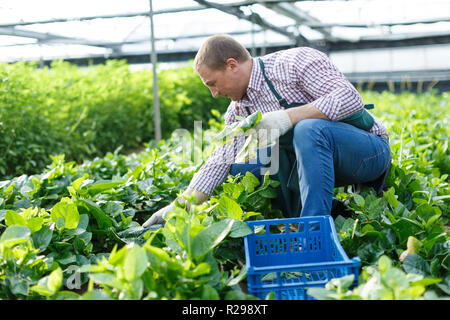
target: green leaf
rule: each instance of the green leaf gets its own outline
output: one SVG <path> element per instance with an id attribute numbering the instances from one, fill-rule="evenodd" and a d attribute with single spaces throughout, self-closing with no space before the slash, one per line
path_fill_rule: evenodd
<path id="1" fill-rule="evenodd" d="M 25 218 L 23 217 L 18 213 L 12 210 L 7 210 L 5 216 L 5 224 L 8 226 L 14 225 L 27 226 L 27 222 Z"/>
<path id="2" fill-rule="evenodd" d="M 33 244 L 34 247 L 39 249 L 40 251 L 41 252 L 45 250 L 48 246 L 52 240 L 53 230 L 52 230 L 46 225 L 44 225 L 40 230 L 34 233 L 33 234 L 31 238 L 32 238 Z"/>
<path id="3" fill-rule="evenodd" d="M 199 259 L 204 256 L 219 244 L 228 234 L 231 230 L 235 220 L 231 219 L 225 219 L 218 222 L 216 222 L 199 232 L 192 242 L 192 254 L 195 259 Z"/>
<path id="4" fill-rule="evenodd" d="M 78 191 L 80 188 L 83 182 L 87 177 L 88 176 L 83 176 L 79 178 L 72 182 L 72 186 L 75 191 Z"/>
<path id="5" fill-rule="evenodd" d="M 233 287 L 232 286 L 236 285 L 245 278 L 247 274 L 247 270 L 246 267 L 242 267 L 239 273 L 236 277 L 232 278 L 229 279 L 227 283 L 227 286 Z"/>
<path id="6" fill-rule="evenodd" d="M 46 286 L 39 284 L 35 285 L 30 288 L 30 291 L 35 292 L 44 296 L 50 296 L 54 293 L 53 292 L 49 290 Z"/>
<path id="7" fill-rule="evenodd" d="M 52 293 L 53 294 L 57 292 L 61 286 L 62 284 L 63 275 L 62 271 L 60 267 L 59 266 L 56 270 L 52 271 L 48 278 L 47 282 L 47 286 Z"/>
<path id="8" fill-rule="evenodd" d="M 211 270 L 211 266 L 207 263 L 205 262 L 203 262 L 196 266 L 194 270 L 185 272 L 185 274 L 187 277 L 194 278 L 207 274 L 209 274 Z"/>
<path id="9" fill-rule="evenodd" d="M 117 245 L 115 245 L 109 256 L 108 260 L 111 265 L 116 266 L 122 264 L 126 256 L 127 252 L 127 247 L 123 247 L 119 250 L 117 250 Z"/>
<path id="10" fill-rule="evenodd" d="M 121 181 L 101 180 L 98 181 L 91 185 L 87 186 L 87 190 L 90 196 L 93 196 L 97 194 L 116 187 L 124 183 Z"/>
<path id="11" fill-rule="evenodd" d="M 356 203 L 360 208 L 364 208 L 365 204 L 365 201 L 363 197 L 358 194 L 353 194 L 353 197 Z"/>
<path id="12" fill-rule="evenodd" d="M 434 221 L 441 216 L 442 213 L 439 208 L 435 207 L 430 206 L 432 205 L 426 204 L 422 204 L 416 208 L 416 212 L 420 218 L 426 222 L 428 222 L 431 218 Z"/>
<path id="13" fill-rule="evenodd" d="M 147 256 L 145 252 L 138 244 L 132 243 L 127 246 L 127 253 L 123 265 L 123 269 L 125 274 L 125 278 L 129 281 L 139 278 L 145 271 L 148 263 Z"/>
<path id="14" fill-rule="evenodd" d="M 222 141 L 226 138 L 232 136 L 232 137 L 240 133 L 240 132 L 244 132 L 252 128 L 258 123 L 259 123 L 262 118 L 262 115 L 260 111 L 257 111 L 244 119 L 240 121 L 234 123 L 230 126 L 227 127 L 218 134 L 215 138 L 216 141 Z"/>
<path id="15" fill-rule="evenodd" d="M 274 189 L 269 188 L 265 188 L 258 192 L 258 194 L 262 197 L 272 199 L 278 198 L 277 197 L 277 191 Z"/>
<path id="16" fill-rule="evenodd" d="M 326 287 L 335 288 L 343 291 L 349 288 L 352 284 L 354 280 L 355 276 L 354 274 L 352 274 L 338 278 L 334 278 L 329 281 L 326 286 Z"/>
<path id="17" fill-rule="evenodd" d="M 400 288 L 408 288 L 409 284 L 409 283 L 408 279 L 406 275 L 402 270 L 395 268 L 391 268 L 382 273 L 383 282 L 384 281 L 385 282 L 387 287 L 394 290 Z"/>
<path id="18" fill-rule="evenodd" d="M 429 265 L 422 257 L 416 254 L 408 254 L 403 262 L 403 269 L 408 273 L 412 273 L 416 274 L 425 275 L 429 274 L 430 270 Z"/>
<path id="19" fill-rule="evenodd" d="M 80 235 L 86 232 L 86 230 L 89 224 L 89 216 L 86 214 L 80 214 L 78 226 L 75 229 L 65 230 L 66 234 L 75 236 L 76 235 Z"/>
<path id="20" fill-rule="evenodd" d="M 245 175 L 242 179 L 240 183 L 245 186 L 245 191 L 249 193 L 253 192 L 255 189 L 260 183 L 259 179 L 253 174 L 252 173 L 247 171 Z"/>
<path id="21" fill-rule="evenodd" d="M 383 274 L 392 267 L 392 263 L 390 259 L 387 256 L 383 255 L 378 259 L 378 266 L 381 274 Z"/>
<path id="22" fill-rule="evenodd" d="M 91 290 L 82 295 L 81 299 L 84 300 L 112 300 L 112 299 L 108 293 L 102 290 Z"/>
<path id="23" fill-rule="evenodd" d="M 80 295 L 74 292 L 70 291 L 59 291 L 53 298 L 53 299 L 58 300 L 78 300 L 80 299 Z"/>
<path id="24" fill-rule="evenodd" d="M 307 288 L 307 294 L 317 300 L 329 300 L 334 299 L 335 293 L 324 288 L 317 287 Z"/>
<path id="25" fill-rule="evenodd" d="M 416 221 L 406 218 L 400 218 L 396 222 L 392 224 L 392 228 L 395 232 L 399 240 L 400 245 L 403 245 L 407 240 L 410 235 L 414 235 L 418 232 L 423 229 L 422 225 Z"/>
<path id="26" fill-rule="evenodd" d="M 252 159 L 256 159 L 257 157 L 258 140 L 256 134 L 251 134 L 246 140 L 242 148 L 236 156 L 235 161 L 237 163 L 244 163 L 249 161 Z"/>
<path id="27" fill-rule="evenodd" d="M 144 290 L 144 283 L 142 279 L 141 278 L 137 278 L 132 280 L 130 286 L 131 286 L 131 290 L 128 291 L 131 293 L 131 298 L 134 300 L 140 300 L 143 294 Z"/>
<path id="28" fill-rule="evenodd" d="M 3 233 L 0 238 L 0 245 L 4 246 L 5 247 L 12 247 L 18 244 L 23 243 L 30 240 L 31 231 L 28 227 L 24 226 L 12 225 L 7 228 Z"/>
<path id="29" fill-rule="evenodd" d="M 64 265 L 68 265 L 76 262 L 76 255 L 70 251 L 66 251 L 62 254 L 56 259 L 59 264 Z"/>
<path id="30" fill-rule="evenodd" d="M 116 275 L 109 273 L 97 272 L 99 273 L 93 273 L 89 274 L 89 278 L 93 280 L 95 283 L 106 286 L 113 286 L 116 280 Z"/>
<path id="31" fill-rule="evenodd" d="M 230 232 L 229 235 L 232 238 L 236 238 L 243 237 L 252 233 L 252 231 L 245 222 L 237 220 L 234 223 Z"/>
<path id="32" fill-rule="evenodd" d="M 45 220 L 41 217 L 32 217 L 34 218 L 30 218 L 27 222 L 27 225 L 30 229 L 32 233 L 34 233 L 38 231 L 42 228 L 44 221 Z"/>
<path id="33" fill-rule="evenodd" d="M 228 292 L 227 293 L 225 296 L 225 300 L 258 300 L 258 298 L 251 295 L 248 295 L 243 292 L 244 291 L 236 290 L 232 290 Z M 275 300 L 273 299 L 268 299 L 271 300 Z"/>
<path id="34" fill-rule="evenodd" d="M 242 215 L 243 215 L 243 211 L 239 204 L 233 199 L 225 195 L 219 199 L 219 204 L 216 209 L 219 214 L 225 216 L 227 216 L 234 219 L 241 219 Z"/>
<path id="35" fill-rule="evenodd" d="M 393 209 L 397 208 L 399 205 L 399 203 L 395 195 L 395 189 L 392 187 L 387 190 L 388 191 L 383 191 L 383 194 L 386 199 L 390 205 Z"/>
<path id="36" fill-rule="evenodd" d="M 100 209 L 98 205 L 90 200 L 85 199 L 81 199 L 80 201 L 79 199 L 79 205 L 87 209 L 89 213 L 93 215 L 100 229 L 107 229 L 112 226 L 118 227 L 118 226 L 117 222 L 107 215 Z"/>
<path id="37" fill-rule="evenodd" d="M 423 279 L 414 281 L 410 283 L 410 286 L 427 286 L 438 283 L 442 282 L 442 279 L 440 278 L 425 278 Z"/>
<path id="38" fill-rule="evenodd" d="M 62 219 L 64 223 L 63 226 L 68 229 L 74 229 L 78 226 L 79 220 L 79 213 L 76 205 L 70 198 L 64 197 L 59 203 L 55 204 L 51 211 L 51 215 L 52 221 L 57 222 L 58 226 L 58 220 Z M 59 224 L 61 227 L 61 222 Z"/>
<path id="39" fill-rule="evenodd" d="M 213 287 L 207 284 L 208 285 L 203 286 L 202 288 L 201 299 L 204 300 L 220 300 L 219 294 L 217 292 Z"/>

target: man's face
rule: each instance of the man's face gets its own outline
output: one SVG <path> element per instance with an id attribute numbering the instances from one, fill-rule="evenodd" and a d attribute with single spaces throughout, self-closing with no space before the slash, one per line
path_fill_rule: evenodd
<path id="1" fill-rule="evenodd" d="M 204 65 L 201 66 L 198 71 L 200 77 L 205 85 L 210 89 L 211 93 L 214 98 L 221 96 L 232 99 L 234 101 L 241 99 L 245 93 L 247 88 L 243 81 L 239 63 L 233 59 L 228 59 L 233 61 L 229 61 L 224 70 L 214 70 Z"/>

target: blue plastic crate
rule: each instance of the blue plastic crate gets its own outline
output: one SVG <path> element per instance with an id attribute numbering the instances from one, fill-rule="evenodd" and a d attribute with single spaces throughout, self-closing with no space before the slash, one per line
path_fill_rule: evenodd
<path id="1" fill-rule="evenodd" d="M 337 278 L 352 274 L 356 275 L 352 286 L 357 284 L 359 273 L 360 260 L 357 256 L 350 260 L 339 242 L 337 237 L 333 219 L 329 216 L 318 216 L 314 217 L 293 218 L 252 221 L 247 222 L 253 233 L 245 237 L 244 241 L 246 254 L 247 282 L 249 293 L 263 299 L 272 291 L 278 300 L 308 300 L 313 299 L 307 293 L 307 289 L 313 287 L 324 287 L 327 282 L 333 278 Z"/>

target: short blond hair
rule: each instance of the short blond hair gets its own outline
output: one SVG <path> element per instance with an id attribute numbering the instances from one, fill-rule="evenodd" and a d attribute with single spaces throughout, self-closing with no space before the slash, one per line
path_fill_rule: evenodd
<path id="1" fill-rule="evenodd" d="M 225 34 L 220 34 L 209 37 L 202 45 L 196 55 L 194 61 L 194 69 L 197 74 L 200 67 L 204 65 L 213 70 L 223 70 L 226 65 L 226 61 L 230 58 L 234 58 L 240 63 L 244 62 L 251 58 L 251 56 L 247 49 L 232 37 Z"/>

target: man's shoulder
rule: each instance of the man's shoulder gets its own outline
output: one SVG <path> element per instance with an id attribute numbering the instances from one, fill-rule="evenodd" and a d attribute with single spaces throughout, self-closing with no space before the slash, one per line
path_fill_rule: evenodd
<path id="1" fill-rule="evenodd" d="M 300 61 L 306 62 L 318 59 L 326 58 L 326 54 L 314 48 L 310 47 L 302 47 L 296 47 L 282 50 L 271 53 L 263 57 L 263 60 L 270 62 L 274 64 L 283 63 L 297 63 Z"/>

